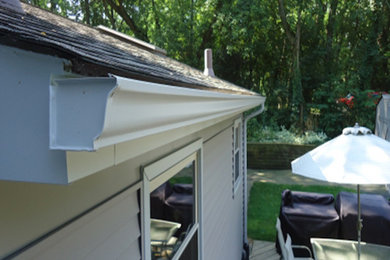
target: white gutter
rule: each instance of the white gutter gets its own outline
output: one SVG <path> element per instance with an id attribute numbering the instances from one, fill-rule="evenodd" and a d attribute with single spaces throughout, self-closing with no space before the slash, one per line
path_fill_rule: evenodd
<path id="1" fill-rule="evenodd" d="M 247 124 L 249 120 L 256 116 L 260 114 L 264 111 L 264 103 L 263 101 L 260 108 L 252 113 L 245 117 L 243 126 L 244 130 L 243 129 L 244 149 L 243 153 L 244 159 L 244 163 L 245 167 L 244 168 L 244 177 L 243 175 L 244 181 L 244 187 L 243 191 L 244 201 L 244 231 L 243 233 L 244 243 L 248 244 L 247 231 L 247 220 L 248 200 L 248 195 L 247 174 Z"/>
<path id="2" fill-rule="evenodd" d="M 217 123 L 227 116 L 234 116 L 264 103 L 265 98 L 258 95 L 237 95 L 158 84 L 130 79 L 116 76 L 109 78 L 78 78 L 53 80 L 50 89 L 50 148 L 56 150 L 79 151 L 94 151 L 101 148 L 176 129 L 212 120 Z"/>

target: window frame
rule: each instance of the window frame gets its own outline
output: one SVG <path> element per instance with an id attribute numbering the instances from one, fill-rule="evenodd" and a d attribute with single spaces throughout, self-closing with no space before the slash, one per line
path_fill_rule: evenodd
<path id="1" fill-rule="evenodd" d="M 232 179 L 233 185 L 233 196 L 235 195 L 242 180 L 241 175 L 242 177 L 242 142 L 243 144 L 242 138 L 243 134 L 242 133 L 242 122 L 241 118 L 234 120 L 233 134 L 232 163 L 233 163 L 232 167 L 233 171 L 232 175 L 233 181 Z M 238 174 L 236 177 L 236 171 L 238 166 Z M 238 159 L 236 157 L 237 155 Z"/>
<path id="2" fill-rule="evenodd" d="M 142 191 L 142 245 L 142 259 L 151 260 L 150 230 L 150 192 L 152 191 L 165 181 L 176 174 L 190 162 L 195 160 L 195 174 L 194 178 L 195 188 L 195 201 L 194 205 L 195 215 L 194 224 L 178 250 L 175 254 L 172 259 L 175 260 L 179 259 L 196 232 L 198 232 L 198 259 L 202 260 L 202 229 L 201 225 L 202 215 L 201 211 L 202 185 L 201 186 L 202 159 L 203 153 L 202 148 L 203 140 L 200 139 L 166 156 L 159 160 L 141 168 L 143 180 Z"/>

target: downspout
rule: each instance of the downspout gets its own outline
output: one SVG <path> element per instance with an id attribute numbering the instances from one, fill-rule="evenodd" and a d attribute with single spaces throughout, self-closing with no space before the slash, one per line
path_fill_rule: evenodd
<path id="1" fill-rule="evenodd" d="M 248 199 L 248 193 L 247 188 L 248 190 L 247 179 L 247 125 L 248 121 L 254 117 L 259 115 L 260 114 L 264 111 L 264 103 L 262 103 L 260 108 L 247 116 L 244 118 L 243 131 L 243 140 L 244 146 L 243 144 L 244 168 L 244 172 L 243 176 L 244 180 L 243 183 L 244 183 L 243 187 L 244 205 L 244 231 L 243 233 L 244 245 L 248 245 L 247 230 L 247 219 Z M 249 259 L 249 254 L 248 257 Z"/>

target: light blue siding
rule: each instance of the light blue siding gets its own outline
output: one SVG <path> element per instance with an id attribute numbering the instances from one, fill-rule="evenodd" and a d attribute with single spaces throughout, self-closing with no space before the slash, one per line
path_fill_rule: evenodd
<path id="1" fill-rule="evenodd" d="M 50 56 L 38 54 L 0 45 L 0 123 L 0 180 L 7 180 L 52 183 L 67 183 L 65 151 L 54 151 L 49 149 L 49 87 L 51 74 L 63 74 L 65 60 Z"/>

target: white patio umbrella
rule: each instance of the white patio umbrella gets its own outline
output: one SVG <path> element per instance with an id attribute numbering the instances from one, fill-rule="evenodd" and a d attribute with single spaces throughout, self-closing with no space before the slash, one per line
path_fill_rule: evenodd
<path id="1" fill-rule="evenodd" d="M 357 184 L 358 202 L 358 257 L 360 260 L 360 249 L 362 222 L 361 218 L 360 199 L 360 184 L 390 184 L 390 142 L 374 135 L 368 128 L 361 127 L 357 124 L 353 127 L 349 127 L 344 129 L 342 134 L 294 160 L 291 164 L 293 173 L 320 180 L 325 181 L 344 184 Z"/>

